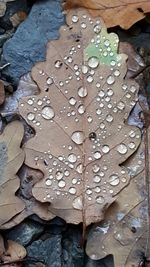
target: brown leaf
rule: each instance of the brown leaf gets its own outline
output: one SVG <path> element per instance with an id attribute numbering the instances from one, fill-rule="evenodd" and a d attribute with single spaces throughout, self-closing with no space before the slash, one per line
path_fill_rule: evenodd
<path id="1" fill-rule="evenodd" d="M 4 129 L 4 131 L 0 136 L 0 204 L 1 202 L 0 209 L 0 226 L 9 220 L 24 209 L 24 205 L 23 203 L 15 194 L 19 187 L 20 183 L 18 177 L 17 178 L 16 174 L 18 171 L 24 160 L 24 153 L 20 146 L 24 131 L 22 124 L 18 121 L 15 121 L 11 123 Z"/>
<path id="2" fill-rule="evenodd" d="M 100 0 L 66 0 L 65 10 L 66 9 L 70 9 L 76 7 L 84 7 L 88 9 L 93 16 L 101 16 L 104 20 L 105 23 L 108 28 L 113 27 L 118 25 L 123 28 L 125 29 L 129 29 L 133 24 L 140 20 L 144 18 L 146 13 L 150 12 L 150 1 L 148 0 L 139 0 L 141 1 L 133 0 L 123 0 L 125 1 L 117 0 L 104 0 L 106 1 Z"/>
<path id="3" fill-rule="evenodd" d="M 26 254 L 26 250 L 23 246 L 19 244 L 14 241 L 10 240 L 8 240 L 7 243 L 7 248 L 5 254 L 1 259 L 4 261 L 2 262 L 9 262 L 7 263 L 11 262 L 9 263 L 13 262 L 16 262 L 24 258 L 25 258 Z"/>
<path id="4" fill-rule="evenodd" d="M 20 113 L 25 119 L 36 131 L 35 137 L 29 140 L 25 145 L 26 159 L 26 164 L 32 168 L 39 169 L 43 172 L 44 178 L 33 186 L 33 194 L 36 199 L 42 202 L 51 202 L 50 211 L 58 216 L 64 218 L 67 222 L 76 223 L 83 221 L 86 225 L 103 219 L 104 212 L 112 202 L 114 202 L 121 190 L 128 185 L 130 178 L 126 169 L 120 166 L 123 162 L 135 152 L 140 142 L 140 132 L 138 128 L 124 124 L 137 98 L 138 85 L 132 80 L 130 80 L 125 77 L 127 69 L 126 62 L 126 55 L 122 54 L 117 54 L 118 37 L 114 33 L 108 34 L 102 21 L 90 17 L 88 13 L 84 10 L 72 10 L 67 17 L 67 26 L 62 27 L 61 32 L 61 38 L 57 41 L 53 41 L 48 44 L 47 57 L 46 62 L 40 63 L 35 66 L 32 71 L 33 78 L 36 82 L 41 90 L 41 94 L 23 98 L 20 102 Z"/>
<path id="5" fill-rule="evenodd" d="M 144 139 L 135 157 L 130 160 L 127 165 L 130 174 L 132 178 L 130 184 L 120 193 L 118 198 L 116 202 L 110 207 L 105 215 L 105 220 L 101 224 L 97 224 L 97 226 L 94 226 L 90 233 L 88 237 L 87 246 L 86 250 L 88 255 L 93 259 L 97 260 L 102 258 L 107 255 L 112 254 L 114 258 L 114 264 L 116 267 L 120 267 L 141 266 L 140 262 L 142 258 L 142 255 L 146 255 L 145 252 L 147 248 L 148 234 L 148 206 L 146 188 L 145 178 L 144 163 L 144 158 L 143 156 L 145 147 L 144 144 Z"/>
<path id="6" fill-rule="evenodd" d="M 10 18 L 11 23 L 12 22 L 13 27 L 16 27 L 22 22 L 26 19 L 27 15 L 24 11 L 19 11 L 16 13 L 11 17 Z"/>

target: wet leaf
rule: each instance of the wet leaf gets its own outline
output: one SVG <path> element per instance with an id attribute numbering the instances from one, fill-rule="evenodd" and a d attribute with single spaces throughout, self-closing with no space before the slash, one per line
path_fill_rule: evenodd
<path id="1" fill-rule="evenodd" d="M 142 266 L 140 264 L 143 257 L 147 258 L 146 257 L 149 252 L 149 235 L 148 226 L 149 228 L 148 207 L 147 194 L 146 189 L 144 154 L 145 147 L 143 138 L 143 141 L 135 157 L 130 159 L 127 165 L 128 170 L 132 178 L 129 185 L 120 193 L 118 198 L 116 202 L 109 208 L 105 215 L 105 220 L 101 223 L 93 227 L 89 234 L 86 249 L 87 253 L 91 258 L 96 260 L 104 257 L 107 255 L 112 254 L 114 258 L 114 266 L 118 267 Z"/>
<path id="2" fill-rule="evenodd" d="M 102 0 L 67 0 L 66 3 L 65 8 L 68 9 L 76 7 L 84 7 L 88 9 L 93 16 L 101 16 L 104 20 L 108 28 L 109 27 L 113 27 L 118 25 L 123 28 L 125 29 L 129 29 L 133 24 L 140 20 L 144 18 L 146 13 L 150 12 L 150 4 L 149 0 L 142 0 L 138 1 L 134 0 L 123 0 L 125 1 L 117 0 L 114 1 L 110 0 L 105 0 L 105 2 Z"/>
<path id="3" fill-rule="evenodd" d="M 118 54 L 118 37 L 115 33 L 108 34 L 102 20 L 91 18 L 85 10 L 80 9 L 71 11 L 67 17 L 67 26 L 62 27 L 61 32 L 61 38 L 57 41 L 53 41 L 48 44 L 47 56 L 46 61 L 35 65 L 32 71 L 33 78 L 40 88 L 40 94 L 21 99 L 19 106 L 20 113 L 25 119 L 36 131 L 35 137 L 31 139 L 25 144 L 26 164 L 30 167 L 41 170 L 44 176 L 43 179 L 35 184 L 32 191 L 34 196 L 38 201 L 51 203 L 50 210 L 54 214 L 63 218 L 68 222 L 74 223 L 78 223 L 83 221 L 85 225 L 102 220 L 104 215 L 104 212 L 110 204 L 114 202 L 122 189 L 127 186 L 130 180 L 130 176 L 125 168 L 120 165 L 135 152 L 140 142 L 140 130 L 135 127 L 127 125 L 125 122 L 131 110 L 135 104 L 137 97 L 138 85 L 132 80 L 126 78 L 127 67 L 126 62 L 127 56 L 123 54 Z"/>
<path id="4" fill-rule="evenodd" d="M 21 166 L 24 160 L 24 153 L 20 146 L 24 131 L 22 124 L 18 121 L 14 121 L 8 125 L 0 136 L 0 204 L 1 202 L 0 209 L 0 226 L 9 220 L 14 216 L 19 213 L 24 209 L 24 205 L 23 203 L 15 194 L 18 189 L 20 185 L 19 179 L 16 174 Z"/>

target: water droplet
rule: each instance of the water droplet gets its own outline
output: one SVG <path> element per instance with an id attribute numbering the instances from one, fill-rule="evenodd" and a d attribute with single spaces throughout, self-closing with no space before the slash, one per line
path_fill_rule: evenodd
<path id="1" fill-rule="evenodd" d="M 120 74 L 120 71 L 119 70 L 115 70 L 114 73 L 114 74 L 117 78 Z"/>
<path id="2" fill-rule="evenodd" d="M 72 187 L 70 188 L 69 189 L 69 193 L 74 195 L 76 192 L 76 188 Z"/>
<path id="3" fill-rule="evenodd" d="M 129 146 L 130 149 L 134 149 L 136 146 L 134 142 L 130 142 L 128 146 Z"/>
<path id="4" fill-rule="evenodd" d="M 57 180 L 61 180 L 63 177 L 63 173 L 61 171 L 57 171 L 56 174 L 56 178 Z"/>
<path id="5" fill-rule="evenodd" d="M 96 173 L 100 170 L 100 167 L 96 164 L 94 164 L 92 168 L 93 172 Z"/>
<path id="6" fill-rule="evenodd" d="M 55 63 L 55 67 L 59 69 L 63 64 L 60 60 L 57 60 Z"/>
<path id="7" fill-rule="evenodd" d="M 96 201 L 99 205 L 100 204 L 104 203 L 104 197 L 100 196 L 99 195 L 96 199 Z"/>
<path id="8" fill-rule="evenodd" d="M 79 19 L 78 16 L 74 15 L 72 17 L 72 22 L 77 23 Z"/>
<path id="9" fill-rule="evenodd" d="M 72 204 L 75 209 L 82 210 L 83 206 L 81 197 L 78 197 L 74 199 Z"/>
<path id="10" fill-rule="evenodd" d="M 104 123 L 100 123 L 100 129 L 104 129 L 105 128 L 105 124 Z"/>
<path id="11" fill-rule="evenodd" d="M 50 106 L 47 106 L 43 107 L 42 111 L 41 114 L 42 112 L 42 117 L 47 120 L 48 120 L 52 119 L 55 115 L 54 111 Z"/>
<path id="12" fill-rule="evenodd" d="M 69 154 L 68 159 L 69 162 L 74 163 L 77 161 L 77 158 L 75 154 Z"/>
<path id="13" fill-rule="evenodd" d="M 66 185 L 65 181 L 61 180 L 62 181 L 59 181 L 58 185 L 60 188 L 64 188 Z"/>
<path id="14" fill-rule="evenodd" d="M 78 182 L 77 178 L 74 178 L 72 179 L 72 183 L 73 185 L 77 184 L 77 180 Z"/>
<path id="15" fill-rule="evenodd" d="M 45 183 L 47 186 L 51 186 L 52 185 L 52 181 L 49 179 L 47 179 Z"/>
<path id="16" fill-rule="evenodd" d="M 89 57 L 88 63 L 89 67 L 93 69 L 97 68 L 99 64 L 99 61 L 97 57 L 91 57 L 90 59 Z"/>
<path id="17" fill-rule="evenodd" d="M 133 84 L 130 88 L 130 90 L 133 94 L 134 93 L 136 92 L 136 88 Z"/>
<path id="18" fill-rule="evenodd" d="M 111 85 L 112 84 L 115 82 L 115 78 L 113 76 L 109 76 L 107 79 L 107 84 Z"/>
<path id="19" fill-rule="evenodd" d="M 100 33 L 101 29 L 101 26 L 99 25 L 95 25 L 94 27 L 94 31 L 96 34 Z"/>
<path id="20" fill-rule="evenodd" d="M 94 190 L 97 194 L 98 193 L 101 191 L 100 187 L 95 187 Z"/>
<path id="21" fill-rule="evenodd" d="M 82 131 L 77 131 L 73 133 L 71 137 L 72 141 L 73 141 L 77 144 L 79 144 L 79 145 L 83 143 L 84 139 L 84 135 Z"/>
<path id="22" fill-rule="evenodd" d="M 32 113 L 28 113 L 27 117 L 29 121 L 33 121 L 35 117 L 36 116 Z"/>
<path id="23" fill-rule="evenodd" d="M 97 150 L 94 154 L 94 158 L 96 159 L 100 159 L 101 157 L 101 153 L 98 151 Z"/>
<path id="24" fill-rule="evenodd" d="M 102 99 L 105 95 L 105 94 L 103 90 L 102 90 L 101 91 L 100 90 L 98 94 Z"/>
<path id="25" fill-rule="evenodd" d="M 128 149 L 127 150 L 127 146 L 125 144 L 121 143 L 121 144 L 117 146 L 117 151 L 121 154 L 126 154 Z"/>
<path id="26" fill-rule="evenodd" d="M 84 65 L 82 67 L 82 73 L 85 74 L 88 72 L 88 67 Z"/>
<path id="27" fill-rule="evenodd" d="M 76 103 L 77 102 L 75 98 L 71 97 L 69 100 L 70 105 L 73 105 L 73 107 Z"/>
<path id="28" fill-rule="evenodd" d="M 91 116 L 90 117 L 89 115 L 87 119 L 90 124 L 93 120 Z"/>
<path id="29" fill-rule="evenodd" d="M 82 164 L 78 164 L 76 168 L 77 172 L 81 174 L 82 174 L 83 170 L 83 165 Z"/>
<path id="30" fill-rule="evenodd" d="M 66 169 L 64 173 L 67 178 L 69 175 L 70 174 L 68 170 L 67 171 Z"/>
<path id="31" fill-rule="evenodd" d="M 110 44 L 109 40 L 105 40 L 104 43 L 107 48 Z"/>
<path id="32" fill-rule="evenodd" d="M 119 179 L 118 175 L 114 174 L 109 177 L 109 181 L 110 185 L 115 186 L 119 184 Z"/>
<path id="33" fill-rule="evenodd" d="M 90 83 L 94 82 L 93 81 L 93 77 L 89 75 L 87 78 L 87 81 Z"/>
<path id="34" fill-rule="evenodd" d="M 92 190 L 91 189 L 87 189 L 86 192 L 86 194 L 90 195 L 91 193 L 92 195 Z"/>
<path id="35" fill-rule="evenodd" d="M 101 115 L 102 111 L 100 109 L 96 109 L 96 113 L 97 115 Z"/>
<path id="36" fill-rule="evenodd" d="M 114 93 L 112 89 L 108 89 L 107 94 L 108 96 L 112 96 Z"/>
<path id="37" fill-rule="evenodd" d="M 30 99 L 26 102 L 30 105 L 34 104 L 33 103 L 33 100 L 31 99 Z"/>
<path id="38" fill-rule="evenodd" d="M 106 116 L 106 121 L 108 122 L 112 122 L 113 120 L 113 116 L 109 114 Z"/>
<path id="39" fill-rule="evenodd" d="M 53 84 L 53 81 L 51 77 L 48 77 L 47 80 L 47 84 L 49 85 Z"/>
<path id="40" fill-rule="evenodd" d="M 88 26 L 83 22 L 82 24 L 81 22 L 81 27 L 84 29 Z"/>
<path id="41" fill-rule="evenodd" d="M 111 150 L 110 149 L 108 145 L 104 145 L 102 148 L 103 153 L 107 153 Z"/>
<path id="42" fill-rule="evenodd" d="M 101 181 L 101 177 L 99 175 L 95 175 L 93 179 L 95 183 L 99 183 Z"/>
<path id="43" fill-rule="evenodd" d="M 126 107 L 125 106 L 124 102 L 120 101 L 117 105 L 117 107 L 121 110 L 122 110 Z"/>
<path id="44" fill-rule="evenodd" d="M 40 107 L 43 103 L 42 100 L 39 99 L 37 102 L 37 103 Z"/>
<path id="45" fill-rule="evenodd" d="M 85 111 L 85 106 L 83 105 L 79 105 L 78 110 L 79 114 L 83 114 Z"/>
<path id="46" fill-rule="evenodd" d="M 81 98 L 86 97 L 88 93 L 86 87 L 80 87 L 78 90 L 78 94 Z"/>
<path id="47" fill-rule="evenodd" d="M 133 138 L 134 138 L 136 134 L 135 133 L 132 129 L 129 134 L 130 137 Z"/>

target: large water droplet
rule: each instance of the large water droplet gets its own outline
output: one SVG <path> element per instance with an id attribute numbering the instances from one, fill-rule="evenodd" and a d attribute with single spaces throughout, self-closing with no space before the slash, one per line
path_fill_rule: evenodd
<path id="1" fill-rule="evenodd" d="M 64 188 L 66 185 L 65 181 L 61 180 L 62 181 L 59 181 L 58 185 L 60 188 Z"/>
<path id="2" fill-rule="evenodd" d="M 109 76 L 107 79 L 107 84 L 111 85 L 112 84 L 115 82 L 115 78 L 113 76 Z"/>
<path id="3" fill-rule="evenodd" d="M 103 153 L 107 153 L 111 150 L 110 149 L 108 145 L 104 145 L 102 148 Z"/>
<path id="4" fill-rule="evenodd" d="M 75 209 L 82 210 L 83 208 L 82 200 L 81 197 L 78 197 L 74 199 L 72 204 Z"/>
<path id="5" fill-rule="evenodd" d="M 83 132 L 79 131 L 77 131 L 73 133 L 71 138 L 75 143 L 80 145 L 81 144 L 82 144 L 84 140 L 84 136 Z"/>
<path id="6" fill-rule="evenodd" d="M 77 161 L 77 158 L 75 154 L 69 154 L 68 159 L 69 162 L 74 163 Z"/>
<path id="7" fill-rule="evenodd" d="M 101 157 L 101 153 L 98 151 L 97 150 L 94 154 L 94 158 L 96 159 L 100 159 Z"/>
<path id="8" fill-rule="evenodd" d="M 118 175 L 114 174 L 109 177 L 109 181 L 110 185 L 115 186 L 119 184 L 119 179 Z"/>
<path id="9" fill-rule="evenodd" d="M 91 57 L 90 59 L 89 57 L 88 63 L 89 67 L 94 69 L 98 67 L 99 63 L 99 61 L 97 57 Z"/>
<path id="10" fill-rule="evenodd" d="M 78 90 L 78 94 L 81 98 L 86 97 L 88 93 L 86 87 L 80 87 Z"/>
<path id="11" fill-rule="evenodd" d="M 126 154 L 128 149 L 127 150 L 127 146 L 125 144 L 121 143 L 121 144 L 117 146 L 117 151 L 121 154 Z"/>
<path id="12" fill-rule="evenodd" d="M 55 115 L 54 111 L 50 106 L 47 106 L 43 107 L 42 111 L 41 114 L 42 112 L 42 117 L 47 120 L 48 120 L 52 119 Z"/>

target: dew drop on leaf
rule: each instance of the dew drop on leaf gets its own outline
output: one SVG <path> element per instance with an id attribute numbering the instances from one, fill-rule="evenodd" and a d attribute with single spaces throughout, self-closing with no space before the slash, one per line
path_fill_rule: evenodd
<path id="1" fill-rule="evenodd" d="M 99 59 L 96 57 L 91 57 L 90 59 L 89 57 L 88 63 L 89 67 L 94 69 L 98 67 L 99 63 Z"/>
<path id="2" fill-rule="evenodd" d="M 47 120 L 48 120 L 52 119 L 55 115 L 54 111 L 50 106 L 47 106 L 43 107 L 43 108 L 41 113 L 43 118 Z"/>
<path id="3" fill-rule="evenodd" d="M 109 181 L 110 185 L 115 186 L 119 184 L 119 179 L 118 175 L 114 174 L 109 177 Z"/>
<path id="4" fill-rule="evenodd" d="M 117 146 L 117 151 L 121 154 L 126 154 L 128 149 L 127 150 L 127 146 L 125 144 L 121 143 L 121 144 Z"/>
<path id="5" fill-rule="evenodd" d="M 73 133 L 71 137 L 72 141 L 73 141 L 77 144 L 82 144 L 84 140 L 84 135 L 82 131 L 77 131 Z"/>

